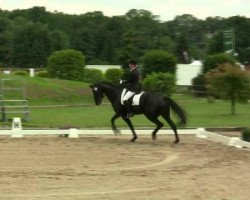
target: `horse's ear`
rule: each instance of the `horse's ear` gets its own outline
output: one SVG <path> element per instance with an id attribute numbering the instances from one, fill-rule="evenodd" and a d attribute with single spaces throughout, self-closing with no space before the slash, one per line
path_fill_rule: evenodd
<path id="1" fill-rule="evenodd" d="M 93 88 L 93 85 L 89 85 L 90 88 Z"/>

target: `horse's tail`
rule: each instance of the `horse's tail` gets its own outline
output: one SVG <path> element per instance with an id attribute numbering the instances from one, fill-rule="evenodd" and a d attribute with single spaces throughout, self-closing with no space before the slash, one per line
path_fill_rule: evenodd
<path id="1" fill-rule="evenodd" d="M 164 99 L 170 106 L 170 107 L 175 114 L 177 114 L 177 115 L 180 119 L 180 123 L 177 125 L 182 126 L 186 125 L 187 121 L 187 114 L 185 110 L 178 105 L 175 101 L 168 97 L 164 97 Z"/>

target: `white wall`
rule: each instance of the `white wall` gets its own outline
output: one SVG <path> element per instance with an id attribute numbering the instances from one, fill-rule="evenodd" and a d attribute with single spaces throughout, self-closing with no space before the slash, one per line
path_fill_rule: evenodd
<path id="1" fill-rule="evenodd" d="M 192 85 L 192 79 L 198 75 L 201 71 L 201 65 L 185 64 L 177 64 L 177 69 L 176 73 L 177 77 L 177 85 Z"/>

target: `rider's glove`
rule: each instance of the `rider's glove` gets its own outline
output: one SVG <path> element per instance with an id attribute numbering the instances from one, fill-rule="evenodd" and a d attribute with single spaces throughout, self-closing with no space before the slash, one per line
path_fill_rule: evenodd
<path id="1" fill-rule="evenodd" d="M 119 79 L 120 80 L 119 83 L 122 84 L 123 82 L 123 80 Z"/>

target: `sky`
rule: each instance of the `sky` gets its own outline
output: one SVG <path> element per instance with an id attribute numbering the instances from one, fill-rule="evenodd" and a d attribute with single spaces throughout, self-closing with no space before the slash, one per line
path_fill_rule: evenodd
<path id="1" fill-rule="evenodd" d="M 158 15 L 160 20 L 163 21 L 173 20 L 175 16 L 185 14 L 190 14 L 200 19 L 204 19 L 207 17 L 213 17 L 217 16 L 226 17 L 238 15 L 250 17 L 250 0 L 0 0 L 0 7 L 2 10 L 25 9 L 30 8 L 34 6 L 44 6 L 49 11 L 55 11 L 62 12 L 70 14 L 83 14 L 87 12 L 98 11 L 102 11 L 106 16 L 110 16 L 123 15 L 131 9 L 143 9 L 151 11 L 154 15 Z"/>

